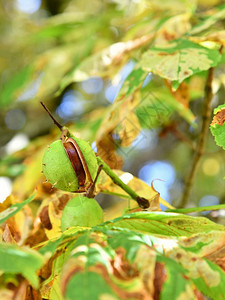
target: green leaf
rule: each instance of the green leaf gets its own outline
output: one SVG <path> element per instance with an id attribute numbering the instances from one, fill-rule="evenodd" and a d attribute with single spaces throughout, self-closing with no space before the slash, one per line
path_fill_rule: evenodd
<path id="1" fill-rule="evenodd" d="M 224 299 L 225 291 L 225 273 L 219 266 L 208 260 L 204 260 L 207 266 L 205 270 L 201 269 L 199 271 L 199 276 L 201 276 L 201 278 L 193 278 L 192 276 L 192 281 L 194 282 L 198 289 L 208 296 L 215 300 L 222 300 Z"/>
<path id="2" fill-rule="evenodd" d="M 219 6 L 213 8 L 212 15 L 211 15 L 207 17 L 201 22 L 192 28 L 188 33 L 194 35 L 199 33 L 213 26 L 217 21 L 225 19 L 225 4 L 223 4 Z"/>
<path id="3" fill-rule="evenodd" d="M 224 272 L 217 266 L 207 261 L 201 257 L 220 249 L 223 244 L 225 231 L 210 231 L 206 234 L 207 229 L 200 234 L 189 234 L 189 238 L 168 236 L 165 228 L 160 233 L 160 237 L 149 234 L 146 229 L 149 223 L 156 227 L 162 228 L 160 222 L 154 223 L 154 218 L 143 218 L 154 213 L 136 213 L 98 226 L 89 231 L 81 232 L 76 236 L 69 235 L 63 248 L 60 247 L 56 260 L 53 264 L 53 272 L 48 282 L 52 281 L 55 277 L 62 273 L 61 285 L 63 294 L 69 299 L 76 299 L 79 294 L 81 299 L 98 299 L 102 296 L 109 295 L 117 299 L 124 295 L 128 298 L 141 296 L 146 293 L 151 296 L 152 290 L 146 289 L 144 282 L 148 281 L 148 287 L 155 286 L 154 278 L 157 278 L 157 284 L 163 288 L 159 290 L 161 299 L 167 299 L 171 296 L 174 300 L 183 297 L 187 299 L 194 299 L 196 287 L 202 292 L 215 299 L 217 295 L 219 300 L 223 292 L 224 281 L 223 277 Z M 119 220 L 124 219 L 128 224 L 128 216 L 131 220 L 133 227 L 138 227 L 134 217 L 139 220 L 141 215 L 145 222 L 145 233 L 136 232 L 136 230 L 131 230 L 122 224 Z M 168 220 L 173 221 L 182 232 L 182 215 L 161 213 L 161 217 L 168 214 Z M 201 218 L 188 217 L 190 226 L 198 227 L 194 220 L 198 220 L 199 232 L 207 219 Z M 215 285 L 219 291 L 210 291 L 210 287 Z M 124 270 L 129 270 L 124 278 Z M 225 227 L 217 225 L 220 230 Z M 110 226 L 111 223 L 121 226 Z M 54 288 L 58 288 L 58 282 Z"/>
<path id="4" fill-rule="evenodd" d="M 39 284 L 38 278 L 36 272 L 41 268 L 44 263 L 44 257 L 37 252 L 27 248 L 23 248 L 18 246 L 4 243 L 0 243 L 0 270 L 5 273 L 22 274 L 32 285 L 36 290 Z"/>
<path id="5" fill-rule="evenodd" d="M 125 80 L 119 93 L 115 101 L 115 104 L 118 100 L 119 101 L 125 97 L 127 97 L 134 93 L 137 90 L 141 88 L 146 77 L 146 76 L 150 73 L 145 71 L 138 65 L 136 65 L 135 68 L 128 76 Z"/>
<path id="6" fill-rule="evenodd" d="M 33 73 L 33 65 L 31 64 L 25 67 L 12 77 L 8 82 L 4 84 L 0 91 L 0 107 L 7 107 L 13 101 L 18 97 L 19 97 L 25 86 L 31 78 L 31 76 Z"/>
<path id="7" fill-rule="evenodd" d="M 140 212 L 136 213 L 133 213 L 113 220 L 106 223 L 109 228 L 125 228 L 139 232 L 150 234 L 157 234 L 167 236 L 189 236 L 195 233 L 212 231 L 213 230 L 224 231 L 225 227 L 221 225 L 214 223 L 206 218 L 200 217 L 193 217 L 185 215 L 173 213 L 155 212 Z"/>
<path id="8" fill-rule="evenodd" d="M 140 105 L 136 109 L 136 113 L 138 117 L 140 123 L 142 127 L 150 129 L 152 128 L 161 126 L 168 123 L 171 119 L 171 115 L 176 112 L 188 122 L 188 123 L 193 124 L 195 117 L 191 111 L 191 110 L 186 108 L 180 103 L 171 95 L 167 89 L 161 89 L 157 90 L 153 85 L 150 91 L 146 88 L 141 91 L 141 98 Z"/>
<path id="9" fill-rule="evenodd" d="M 161 77 L 168 79 L 172 81 L 177 81 L 177 83 L 181 83 L 184 79 L 189 77 L 204 70 L 208 70 L 209 68 L 217 65 L 220 61 L 221 55 L 217 50 L 209 49 L 187 40 L 183 39 L 178 40 L 174 41 L 164 47 L 154 47 L 144 53 L 139 63 L 144 70 L 155 73 Z"/>
<path id="10" fill-rule="evenodd" d="M 117 300 L 119 299 L 111 289 L 108 285 L 107 283 L 102 276 L 98 274 L 93 272 L 88 271 L 84 273 L 78 273 L 73 276 L 70 280 L 67 286 L 65 294 L 66 298 L 66 299 L 71 300 L 78 299 L 87 300 L 94 299 L 92 300 L 107 299 Z"/>
<path id="11" fill-rule="evenodd" d="M 189 280 L 185 278 L 185 270 L 175 261 L 171 259 L 161 255 L 157 255 L 157 261 L 164 264 L 166 275 L 166 279 L 163 285 L 160 297 L 161 300 L 174 299 L 178 299 L 176 300 L 183 298 L 186 300 L 191 300 L 195 299 L 195 295 L 193 289 L 193 285 Z"/>
<path id="12" fill-rule="evenodd" d="M 33 200 L 36 194 L 36 192 L 26 200 L 20 203 L 12 205 L 12 206 L 1 212 L 0 213 L 0 224 L 2 223 L 14 215 L 22 209 L 22 208 Z"/>

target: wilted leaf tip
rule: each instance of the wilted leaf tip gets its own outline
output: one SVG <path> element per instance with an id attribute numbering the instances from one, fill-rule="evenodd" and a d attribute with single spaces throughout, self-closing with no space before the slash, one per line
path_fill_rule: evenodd
<path id="1" fill-rule="evenodd" d="M 217 124 L 221 126 L 224 124 L 225 120 L 225 107 L 224 107 L 219 111 L 217 112 L 215 116 L 214 116 L 212 121 L 210 125 L 214 127 L 215 127 L 215 124 Z"/>

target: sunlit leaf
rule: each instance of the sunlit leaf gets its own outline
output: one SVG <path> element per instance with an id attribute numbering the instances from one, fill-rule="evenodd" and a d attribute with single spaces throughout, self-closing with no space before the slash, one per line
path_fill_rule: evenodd
<path id="1" fill-rule="evenodd" d="M 26 248 L 22 248 L 15 245 L 6 244 L 6 243 L 4 244 L 0 244 L 0 267 L 1 271 L 6 273 L 21 274 L 32 284 L 34 288 L 38 288 L 39 281 L 36 272 L 43 266 L 44 260 L 42 256 L 35 251 Z"/>
<path id="2" fill-rule="evenodd" d="M 225 291 L 225 272 L 219 267 L 215 264 L 199 257 L 195 254 L 188 252 L 181 248 L 177 248 L 170 250 L 167 254 L 169 257 L 175 260 L 181 264 L 183 268 L 187 270 L 187 275 L 195 284 L 199 290 L 213 299 L 223 299 Z"/>
<path id="3" fill-rule="evenodd" d="M 166 46 L 162 47 L 154 47 L 144 53 L 139 63 L 144 70 L 155 73 L 161 77 L 168 79 L 172 81 L 176 81 L 176 87 L 186 78 L 190 77 L 190 76 L 202 71 L 207 70 L 211 67 L 215 66 L 219 63 L 221 56 L 217 50 L 209 49 L 192 42 L 184 39 L 180 39 L 172 42 Z"/>
<path id="4" fill-rule="evenodd" d="M 193 217 L 185 215 L 172 213 L 156 212 L 136 212 L 113 220 L 108 222 L 108 227 L 117 227 L 126 228 L 131 230 L 135 230 L 139 232 L 150 234 L 156 234 L 169 236 L 189 236 L 192 234 L 202 232 L 207 232 L 215 230 L 224 231 L 224 226 L 216 224 L 206 218 L 200 217 Z"/>
<path id="5" fill-rule="evenodd" d="M 194 12 L 194 9 L 195 11 L 197 5 L 197 1 L 195 0 L 188 1 L 184 0 L 166 0 L 162 2 L 156 0 L 152 0 L 152 2 L 151 4 L 156 11 L 159 10 L 171 11 L 176 13 L 177 12 Z"/>
<path id="6" fill-rule="evenodd" d="M 109 69 L 113 64 L 116 66 L 120 65 L 122 61 L 127 60 L 125 55 L 130 52 L 148 43 L 153 38 L 153 34 L 148 36 L 144 36 L 140 38 L 130 41 L 113 44 L 109 47 L 105 49 L 100 52 L 96 53 L 89 57 L 80 64 L 75 71 L 72 76 L 73 76 L 74 81 L 82 81 L 92 76 L 98 76 L 105 77 L 109 71 Z"/>
<path id="7" fill-rule="evenodd" d="M 164 45 L 168 43 L 170 41 L 179 38 L 189 30 L 191 26 L 190 21 L 191 14 L 189 13 L 183 13 L 185 14 L 181 14 L 173 16 L 164 22 L 159 29 L 156 34 L 156 37 L 154 41 L 154 45 Z"/>
<path id="8" fill-rule="evenodd" d="M 81 273 L 75 274 L 69 282 L 66 289 L 65 294 L 66 298 L 72 300 L 78 298 L 85 299 L 83 300 L 94 299 L 104 299 L 118 300 L 119 298 L 117 297 L 106 283 L 106 282 L 102 276 L 93 272 L 84 272 L 86 273 Z M 73 287 L 76 286 L 76 288 Z"/>
<path id="9" fill-rule="evenodd" d="M 184 297 L 184 299 L 195 299 L 194 287 L 192 283 L 186 279 L 184 275 L 186 273 L 185 272 L 177 262 L 161 255 L 157 257 L 157 259 L 162 265 L 163 263 L 164 269 L 163 271 L 160 275 L 165 277 L 160 296 L 160 299 L 166 300 L 170 298 L 173 299 L 179 299 Z M 158 275 L 157 279 L 159 280 L 161 279 Z"/>
<path id="10" fill-rule="evenodd" d="M 20 203 L 15 204 L 5 210 L 1 212 L 0 213 L 0 224 L 2 223 L 14 215 L 22 209 L 22 208 L 33 200 L 36 194 L 35 192 L 32 196 L 31 196 L 26 200 Z"/>
<path id="11" fill-rule="evenodd" d="M 189 32 L 189 33 L 194 35 L 199 33 L 202 31 L 207 29 L 216 23 L 217 21 L 222 20 L 225 18 L 225 6 L 223 3 L 222 5 L 215 7 L 211 10 L 210 15 L 211 16 L 208 16 L 201 22 L 192 28 Z"/>

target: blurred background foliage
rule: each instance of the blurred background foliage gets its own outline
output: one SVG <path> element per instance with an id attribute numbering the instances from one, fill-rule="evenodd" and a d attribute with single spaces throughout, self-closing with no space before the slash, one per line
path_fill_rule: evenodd
<path id="1" fill-rule="evenodd" d="M 185 177 L 190 167 L 197 138 L 201 129 L 204 85 L 207 72 L 203 70 L 182 82 L 176 93 L 172 88 L 171 82 L 158 74 L 147 71 L 142 53 L 154 46 L 164 47 L 169 41 L 187 35 L 192 41 L 204 44 L 216 37 L 223 43 L 225 39 L 224 28 L 225 17 L 223 1 L 215 0 L 190 0 L 141 1 L 93 0 L 89 1 L 73 0 L 1 0 L 0 5 L 0 27 L 1 31 L 0 58 L 0 152 L 1 156 L 0 169 L 1 202 L 13 191 L 21 200 L 28 196 L 38 184 L 42 184 L 45 180 L 41 172 L 41 159 L 46 146 L 59 137 L 57 129 L 41 106 L 40 101 L 44 102 L 62 124 L 68 124 L 77 135 L 89 141 L 95 150 L 107 160 L 112 162 L 112 167 L 118 167 L 140 178 L 150 185 L 155 178 L 162 181 L 155 181 L 154 186 L 162 198 L 175 205 L 179 204 L 184 188 Z M 200 165 L 191 194 L 189 206 L 201 206 L 225 203 L 224 181 L 225 159 L 223 150 L 217 147 L 209 131 L 205 153 L 201 160 Z M 215 71 L 213 82 L 213 108 L 224 102 L 224 55 Z M 99 200 L 103 207 L 108 207 L 121 199 L 106 195 L 100 195 Z M 105 139 L 110 133 L 113 140 L 113 146 Z M 218 49 L 218 45 L 213 45 L 214 49 Z"/>

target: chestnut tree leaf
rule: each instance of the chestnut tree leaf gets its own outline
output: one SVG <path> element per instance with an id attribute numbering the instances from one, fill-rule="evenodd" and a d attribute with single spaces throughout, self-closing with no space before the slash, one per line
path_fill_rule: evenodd
<path id="1" fill-rule="evenodd" d="M 189 32 L 189 34 L 195 35 L 213 26 L 217 21 L 225 19 L 225 4 L 222 4 L 222 5 L 214 7 L 213 9 L 210 9 L 210 15 L 206 17 L 205 18 L 205 19 L 192 28 Z M 206 15 L 208 15 L 207 12 Z"/>
<path id="2" fill-rule="evenodd" d="M 164 282 L 162 288 L 160 295 L 160 299 L 164 300 L 171 299 L 179 299 L 183 297 L 190 300 L 195 299 L 194 286 L 191 281 L 187 280 L 188 279 L 184 276 L 185 272 L 180 265 L 173 260 L 169 258 L 162 255 L 158 255 L 157 257 L 157 261 L 164 266 L 164 271 L 161 275 L 166 277 Z M 158 280 L 162 279 L 159 277 L 157 277 L 157 281 Z"/>
<path id="3" fill-rule="evenodd" d="M 83 299 L 106 297 L 114 299 L 143 297 L 145 295 L 152 296 L 156 293 L 160 295 L 160 299 L 167 299 L 168 295 L 172 295 L 175 300 L 183 296 L 187 299 L 194 299 L 195 292 L 206 294 L 213 299 L 220 299 L 224 292 L 224 271 L 214 263 L 204 258 L 209 253 L 217 253 L 223 249 L 225 232 L 223 226 L 217 225 L 212 222 L 205 223 L 207 219 L 190 217 L 186 218 L 186 222 L 182 222 L 182 215 L 165 213 L 142 213 L 132 214 L 98 226 L 90 230 L 68 233 L 64 232 L 61 238 L 54 242 L 60 243 L 55 261 L 52 274 L 48 282 L 58 277 L 62 273 L 61 282 L 56 282 L 54 288 L 62 287 L 62 294 L 69 299 L 73 299 L 79 296 Z M 176 224 L 179 234 L 169 235 L 165 228 L 161 227 L 162 220 L 143 217 L 152 214 L 166 216 Z M 145 230 L 139 231 L 133 215 L 145 219 Z M 190 222 L 190 228 L 193 224 L 193 231 L 199 231 L 193 234 L 184 230 L 183 225 L 187 226 L 187 218 Z M 151 233 L 146 228 L 151 225 L 160 229 Z M 214 224 L 217 229 L 213 231 L 207 230 L 208 226 Z M 131 217 L 132 230 L 128 223 L 128 217 Z M 164 224 L 171 225 L 164 218 Z M 119 222 L 123 218 L 125 225 Z M 148 285 L 144 284 L 147 279 Z"/>
<path id="4" fill-rule="evenodd" d="M 224 299 L 225 287 L 225 272 L 218 266 L 212 262 L 203 258 L 202 258 L 195 254 L 181 247 L 177 247 L 170 250 L 165 254 L 173 260 L 177 261 L 187 271 L 186 274 L 201 292 L 202 292 L 213 299 Z"/>
<path id="5" fill-rule="evenodd" d="M 74 81 L 82 81 L 87 79 L 92 76 L 97 76 L 104 77 L 108 75 L 109 71 L 112 72 L 112 70 L 110 71 L 110 67 L 116 66 L 116 70 L 124 61 L 127 61 L 128 57 L 126 57 L 126 54 L 145 45 L 152 39 L 154 35 L 150 34 L 133 40 L 122 42 L 117 43 L 113 44 L 106 48 L 96 53 L 82 61 L 78 67 L 77 67 L 72 75 Z"/>
<path id="6" fill-rule="evenodd" d="M 23 202 L 15 204 L 5 210 L 1 212 L 0 213 L 0 224 L 4 222 L 11 217 L 21 210 L 22 208 L 33 200 L 36 194 L 36 191 L 35 193 L 28 198 L 28 199 L 23 201 Z"/>
<path id="7" fill-rule="evenodd" d="M 214 67 L 219 63 L 221 56 L 219 51 L 213 49 L 209 49 L 192 42 L 185 39 L 178 39 L 180 40 L 173 41 L 166 46 L 160 47 L 154 47 L 144 53 L 139 63 L 144 70 L 155 73 L 161 77 L 168 79 L 172 81 L 175 81 L 174 86 L 178 87 L 178 86 L 184 79 L 189 77 L 204 70 L 208 70 L 210 67 Z"/>
<path id="8" fill-rule="evenodd" d="M 0 243 L 0 268 L 1 272 L 15 274 L 22 274 L 32 285 L 37 290 L 39 283 L 38 277 L 36 273 L 42 266 L 44 264 L 44 260 L 43 256 L 36 251 L 27 248 L 23 248 L 18 246 L 4 243 Z"/>
<path id="9" fill-rule="evenodd" d="M 126 228 L 131 230 L 135 230 L 139 232 L 151 234 L 156 234 L 168 236 L 189 236 L 195 233 L 205 232 L 206 233 L 214 230 L 221 231 L 225 230 L 224 226 L 215 223 L 206 218 L 202 217 L 193 217 L 191 216 L 173 213 L 157 212 L 135 212 L 137 213 L 128 214 L 121 217 L 108 222 L 107 226 L 112 227 Z"/>

